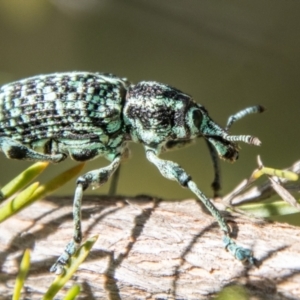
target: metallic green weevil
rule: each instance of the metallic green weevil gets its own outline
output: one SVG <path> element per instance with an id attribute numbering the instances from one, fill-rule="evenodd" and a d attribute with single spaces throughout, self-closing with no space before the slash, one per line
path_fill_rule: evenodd
<path id="1" fill-rule="evenodd" d="M 75 161 L 87 161 L 103 155 L 110 162 L 108 166 L 88 172 L 77 179 L 74 200 L 74 233 L 72 239 L 51 269 L 52 272 L 61 273 L 68 260 L 75 252 L 82 240 L 80 212 L 83 192 L 90 186 L 97 187 L 104 184 L 118 168 L 123 158 L 128 155 L 128 142 L 140 143 L 144 146 L 147 159 L 156 166 L 162 175 L 171 180 L 175 180 L 183 187 L 190 189 L 205 206 L 215 218 L 225 235 L 223 241 L 226 248 L 239 260 L 253 262 L 252 252 L 235 244 L 230 237 L 230 230 L 224 219 L 214 205 L 198 188 L 186 171 L 176 163 L 159 158 L 160 153 L 187 145 L 197 138 L 202 137 L 207 141 L 214 165 L 215 175 L 213 187 L 216 194 L 220 187 L 218 157 L 234 162 L 238 157 L 238 146 L 236 142 L 241 141 L 249 144 L 260 145 L 260 141 L 255 137 L 247 135 L 230 135 L 227 130 L 237 120 L 251 113 L 262 112 L 264 107 L 256 106 L 245 109 L 230 117 L 225 129 L 216 124 L 209 116 L 207 110 L 201 105 L 195 102 L 192 97 L 168 85 L 152 81 L 143 81 L 132 85 L 125 79 L 110 74 L 82 72 L 70 72 L 36 76 L 4 85 L 0 90 L 0 149 L 8 158 L 21 160 L 46 161 L 56 163 L 61 162 L 69 156 Z"/>

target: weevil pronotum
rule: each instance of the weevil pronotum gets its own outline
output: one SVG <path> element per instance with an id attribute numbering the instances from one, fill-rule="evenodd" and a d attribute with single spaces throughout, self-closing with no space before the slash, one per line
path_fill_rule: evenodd
<path id="1" fill-rule="evenodd" d="M 185 146 L 198 137 L 202 137 L 206 140 L 214 163 L 215 175 L 213 186 L 215 193 L 220 187 L 218 157 L 234 162 L 238 157 L 238 146 L 236 142 L 241 141 L 249 144 L 260 145 L 260 141 L 255 137 L 247 135 L 230 135 L 227 130 L 237 120 L 248 114 L 263 111 L 263 107 L 258 105 L 243 110 L 229 118 L 226 129 L 221 128 L 209 116 L 207 110 L 188 95 L 168 85 L 152 81 L 144 81 L 131 85 L 126 79 L 117 77 L 111 74 L 82 72 L 72 72 L 37 76 L 3 85 L 0 91 L 0 149 L 8 158 L 23 160 L 61 162 L 68 156 L 77 161 L 87 161 L 102 155 L 111 162 L 108 166 L 88 172 L 77 179 L 74 200 L 74 233 L 72 239 L 51 269 L 52 272 L 61 273 L 68 260 L 75 252 L 82 240 L 80 212 L 83 192 L 90 186 L 97 187 L 103 185 L 118 168 L 123 158 L 128 156 L 128 142 L 140 143 L 144 146 L 147 159 L 156 166 L 162 175 L 171 180 L 175 180 L 183 187 L 189 188 L 205 206 L 215 218 L 225 235 L 223 241 L 227 249 L 239 260 L 253 262 L 252 252 L 235 244 L 230 237 L 230 230 L 225 220 L 214 205 L 198 188 L 186 171 L 176 163 L 158 157 L 160 153 Z"/>

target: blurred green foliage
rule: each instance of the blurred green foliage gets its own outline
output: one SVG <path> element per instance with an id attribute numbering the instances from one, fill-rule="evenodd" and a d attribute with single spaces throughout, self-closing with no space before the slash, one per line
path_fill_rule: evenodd
<path id="1" fill-rule="evenodd" d="M 155 80 L 170 84 L 192 95 L 195 100 L 206 107 L 215 121 L 225 125 L 228 116 L 245 107 L 259 103 L 268 109 L 264 114 L 246 118 L 234 126 L 232 132 L 236 134 L 251 134 L 259 137 L 263 144 L 260 148 L 243 145 L 239 161 L 235 164 L 222 163 L 223 191 L 228 192 L 254 169 L 256 155 L 260 153 L 266 163 L 276 168 L 284 168 L 299 158 L 300 148 L 298 140 L 299 112 L 300 28 L 299 10 L 300 2 L 275 0 L 263 2 L 256 0 L 245 2 L 231 0 L 223 2 L 189 0 L 185 1 L 133 0 L 124 1 L 94 0 L 25 0 L 2 0 L 0 4 L 0 84 L 43 73 L 78 70 L 111 72 L 128 78 L 134 82 L 142 80 Z M 169 198 L 183 198 L 194 197 L 191 193 L 183 189 L 176 183 L 164 179 L 154 167 L 146 161 L 141 145 L 132 145 L 133 158 L 122 168 L 118 193 L 132 195 L 143 193 Z M 196 145 L 163 156 L 180 163 L 192 176 L 194 180 L 205 193 L 212 195 L 210 185 L 214 174 L 204 141 L 198 141 Z M 1 153 L 0 166 L 7 171 L 0 174 L 0 183 L 3 184 L 30 164 L 22 162 L 8 161 Z M 53 172 L 65 169 L 75 163 L 69 161 L 50 167 L 45 174 L 46 179 L 51 178 Z M 87 164 L 83 172 L 106 165 L 104 158 Z M 74 181 L 59 192 L 62 194 L 73 194 L 74 185 Z M 92 193 L 107 194 L 107 185 Z"/>

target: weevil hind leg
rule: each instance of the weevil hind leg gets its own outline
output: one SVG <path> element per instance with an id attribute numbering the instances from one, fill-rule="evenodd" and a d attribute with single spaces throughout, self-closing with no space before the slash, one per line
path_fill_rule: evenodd
<path id="1" fill-rule="evenodd" d="M 197 185 L 192 181 L 190 176 L 186 172 L 183 168 L 182 168 L 176 163 L 158 158 L 154 150 L 146 147 L 146 156 L 148 160 L 156 166 L 162 175 L 168 179 L 172 180 L 176 180 L 179 184 L 190 189 L 204 205 L 215 219 L 218 223 L 221 229 L 225 233 L 224 244 L 225 248 L 237 259 L 244 262 L 247 261 L 251 263 L 253 262 L 253 257 L 251 251 L 247 249 L 237 245 L 230 237 L 230 229 L 225 220 L 218 210 L 210 200 L 210 199 L 206 197 L 202 191 L 198 189 Z"/>
<path id="2" fill-rule="evenodd" d="M 55 263 L 51 268 L 50 271 L 57 274 L 61 274 L 65 265 L 66 265 L 71 256 L 75 253 L 79 246 L 82 240 L 81 219 L 81 208 L 83 191 L 90 186 L 98 187 L 106 183 L 113 174 L 118 168 L 121 162 L 121 155 L 117 155 L 108 166 L 100 169 L 91 171 L 81 176 L 77 180 L 77 186 L 75 192 L 73 204 L 73 215 L 74 227 L 73 236 L 72 240 L 68 243 L 65 249 L 63 254 L 59 257 Z"/>
<path id="3" fill-rule="evenodd" d="M 38 161 L 42 161 L 56 163 L 60 162 L 66 159 L 67 155 L 63 153 L 49 154 L 44 154 L 33 150 L 27 146 L 20 143 L 10 138 L 4 137 L 0 137 L 0 151 L 2 151 L 8 158 L 13 159 L 23 160 Z"/>
<path id="4" fill-rule="evenodd" d="M 121 168 L 121 164 L 113 174 L 111 180 L 108 195 L 111 196 L 112 196 L 116 195 L 118 184 L 120 176 Z M 121 160 L 122 163 L 127 161 L 130 158 L 131 154 L 130 150 L 126 145 L 123 149 Z"/>
<path id="5" fill-rule="evenodd" d="M 119 178 L 120 176 L 121 166 L 119 166 L 112 176 L 111 180 L 108 194 L 109 196 L 113 196 L 117 194 L 116 193 L 118 185 Z"/>
<path id="6" fill-rule="evenodd" d="M 209 150 L 213 165 L 214 173 L 214 179 L 211 185 L 214 194 L 214 198 L 216 198 L 219 196 L 219 192 L 221 189 L 221 178 L 220 163 L 217 151 L 215 149 L 209 141 L 205 140 Z"/>

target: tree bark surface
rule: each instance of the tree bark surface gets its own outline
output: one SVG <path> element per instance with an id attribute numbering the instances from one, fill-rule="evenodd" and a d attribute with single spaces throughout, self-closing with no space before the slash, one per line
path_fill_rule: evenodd
<path id="1" fill-rule="evenodd" d="M 141 197 L 137 198 L 121 197 L 116 198 L 102 197 L 93 197 L 84 195 L 82 214 L 84 239 L 99 234 L 99 237 L 88 257 L 62 291 L 57 295 L 57 299 L 62 299 L 65 292 L 75 283 L 79 283 L 82 290 L 78 299 L 210 299 L 225 287 L 232 286 L 242 286 L 252 299 L 300 299 L 300 228 L 284 224 L 267 222 L 259 219 L 225 213 L 226 218 L 236 234 L 237 243 L 253 250 L 258 265 L 249 267 L 234 259 L 231 254 L 223 250 L 222 233 L 214 219 L 194 200 L 176 201 L 164 201 Z M 37 202 L 1 224 L 0 247 L 1 272 L 0 277 L 0 299 L 11 299 L 14 284 L 22 254 L 26 248 L 31 248 L 31 267 L 23 290 L 22 299 L 40 299 L 56 276 L 48 271 L 72 236 L 73 227 L 72 218 L 72 200 L 68 198 L 50 198 Z"/>

